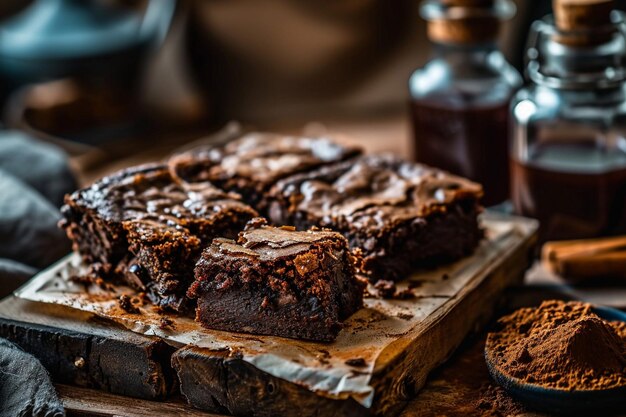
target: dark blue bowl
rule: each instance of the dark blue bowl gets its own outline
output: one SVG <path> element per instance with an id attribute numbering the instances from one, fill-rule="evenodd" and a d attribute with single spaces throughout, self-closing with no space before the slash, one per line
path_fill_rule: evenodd
<path id="1" fill-rule="evenodd" d="M 552 388 L 547 388 L 534 384 L 523 382 L 519 379 L 505 374 L 497 368 L 486 347 L 484 354 L 490 376 L 513 397 L 532 409 L 555 414 L 583 416 L 595 415 L 597 416 L 615 413 L 626 414 L 626 386 L 602 390 L 577 390 L 571 391 Z M 593 311 L 601 318 L 612 321 L 626 321 L 626 313 L 612 308 L 604 307 L 594 307 Z"/>

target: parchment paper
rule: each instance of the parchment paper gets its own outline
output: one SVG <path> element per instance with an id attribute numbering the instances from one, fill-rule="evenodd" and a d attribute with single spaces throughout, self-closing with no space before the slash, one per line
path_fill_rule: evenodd
<path id="1" fill-rule="evenodd" d="M 158 336 L 177 346 L 189 344 L 239 355 L 246 361 L 271 375 L 296 383 L 324 396 L 344 399 L 350 396 L 367 408 L 372 405 L 373 389 L 369 384 L 376 360 L 386 346 L 409 331 L 460 291 L 470 280 L 493 266 L 494 262 L 511 250 L 520 241 L 519 237 L 522 232 L 514 222 L 497 219 L 485 218 L 483 222 L 488 236 L 472 256 L 444 268 L 418 273 L 398 285 L 399 291 L 412 285 L 415 297 L 408 300 L 365 298 L 365 307 L 347 320 L 346 325 L 334 343 L 316 343 L 282 338 L 232 333 L 203 329 L 190 318 L 168 315 L 174 324 L 163 326 L 163 315 L 147 304 L 140 308 L 141 314 L 130 314 L 119 308 L 118 299 L 120 294 L 136 294 L 131 288 L 117 287 L 112 290 L 104 290 L 94 285 L 88 288 L 70 279 L 86 269 L 77 255 L 71 255 L 36 276 L 15 294 L 19 297 L 34 301 L 59 304 L 89 312 L 114 321 L 137 333 Z M 366 366 L 358 367 L 347 365 L 345 360 L 363 358 Z"/>

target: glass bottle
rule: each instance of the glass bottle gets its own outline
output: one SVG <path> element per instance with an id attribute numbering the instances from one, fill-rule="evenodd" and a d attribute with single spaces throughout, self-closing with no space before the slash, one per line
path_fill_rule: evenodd
<path id="1" fill-rule="evenodd" d="M 514 4 L 507 0 L 488 1 L 449 0 L 422 2 L 421 14 L 428 22 L 428 35 L 434 46 L 434 57 L 422 68 L 413 73 L 409 81 L 414 138 L 414 156 L 417 161 L 432 165 L 473 180 L 483 184 L 485 191 L 484 204 L 489 205 L 500 203 L 509 198 L 508 133 L 509 100 L 522 84 L 521 76 L 506 60 L 498 48 L 496 42 L 501 20 L 511 17 L 515 11 Z"/>
<path id="2" fill-rule="evenodd" d="M 626 29 L 623 13 L 606 10 L 606 2 L 587 2 L 596 7 L 605 6 L 604 11 L 596 9 L 578 12 L 575 20 L 567 18 L 568 9 L 560 8 L 560 1 L 554 1 L 556 17 L 548 16 L 532 25 L 529 41 L 527 73 L 531 83 L 517 94 L 511 105 L 513 130 L 511 153 L 512 177 L 512 197 L 515 211 L 519 214 L 540 219 L 540 240 L 587 238 L 626 233 Z"/>

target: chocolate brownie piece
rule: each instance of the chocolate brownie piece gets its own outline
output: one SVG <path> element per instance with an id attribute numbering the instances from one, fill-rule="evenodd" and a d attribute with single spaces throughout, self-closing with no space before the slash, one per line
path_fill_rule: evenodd
<path id="1" fill-rule="evenodd" d="M 354 276 L 354 261 L 344 237 L 336 232 L 315 230 L 307 231 L 297 231 L 290 227 L 274 228 L 259 222 L 251 222 L 250 227 L 240 234 L 238 241 L 226 239 L 215 239 L 210 247 L 204 250 L 196 266 L 194 282 L 188 292 L 189 297 L 197 298 L 196 320 L 205 327 L 213 329 L 322 341 L 333 341 L 342 327 L 341 322 L 362 307 L 364 283 Z"/>
<path id="2" fill-rule="evenodd" d="M 372 280 L 400 280 L 417 267 L 433 266 L 460 258 L 472 252 L 483 235 L 476 216 L 482 211 L 478 201 L 483 193 L 480 185 L 433 168 L 404 161 L 390 155 L 370 155 L 347 162 L 321 168 L 312 172 L 293 176 L 277 183 L 270 194 L 273 199 L 269 211 L 271 220 L 277 224 L 291 224 L 303 229 L 313 226 L 326 227 L 341 232 L 348 240 L 351 248 L 360 250 L 362 254 L 361 270 Z"/>
<path id="3" fill-rule="evenodd" d="M 99 276 L 105 279 L 122 279 L 139 290 L 147 291 L 154 303 L 177 310 L 183 309 L 185 300 L 184 295 L 193 278 L 193 269 L 203 244 L 207 245 L 217 236 L 235 237 L 244 227 L 246 222 L 257 215 L 256 211 L 238 200 L 237 196 L 223 192 L 209 183 L 181 184 L 174 181 L 165 165 L 151 164 L 126 169 L 98 181 L 91 186 L 77 191 L 66 197 L 66 203 L 62 210 L 65 220 L 62 225 L 73 242 L 74 247 Z"/>
<path id="4" fill-rule="evenodd" d="M 134 287 L 145 291 L 154 304 L 168 307 L 174 310 L 179 311 L 183 309 L 186 298 L 180 295 L 185 293 L 192 280 L 191 272 L 201 251 L 201 239 L 190 233 L 188 229 L 174 227 L 150 220 L 125 221 L 123 226 L 127 234 L 128 249 L 132 256 L 118 264 L 117 271 Z"/>
<path id="5" fill-rule="evenodd" d="M 342 161 L 360 154 L 362 150 L 358 147 L 340 145 L 325 137 L 312 138 L 287 136 L 268 133 L 248 133 L 222 146 L 216 147 L 201 147 L 173 157 L 170 162 L 173 171 L 186 181 L 210 181 L 226 191 L 233 191 L 242 195 L 244 201 L 261 211 L 267 206 L 264 195 L 278 180 L 293 174 L 309 170 L 331 163 Z"/>

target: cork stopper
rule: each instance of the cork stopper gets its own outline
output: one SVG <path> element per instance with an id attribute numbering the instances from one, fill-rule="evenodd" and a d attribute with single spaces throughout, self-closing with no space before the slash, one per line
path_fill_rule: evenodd
<path id="1" fill-rule="evenodd" d="M 502 3 L 498 3 L 498 0 L 428 0 L 423 3 L 422 14 L 428 21 L 428 35 L 431 40 L 438 42 L 464 44 L 489 42 L 495 40 L 499 33 L 502 17 Z"/>
<path id="2" fill-rule="evenodd" d="M 473 43 L 480 43 L 489 42 L 495 40 L 499 34 L 500 26 L 499 20 L 493 17 L 488 17 L 470 17 L 461 19 L 447 20 L 433 20 L 428 23 L 427 32 L 429 39 L 437 42 L 462 44 Z"/>
<path id="3" fill-rule="evenodd" d="M 564 44 L 578 46 L 593 46 L 610 40 L 615 30 L 612 24 L 611 13 L 614 8 L 614 0 L 553 0 L 553 7 L 556 26 L 560 32 L 556 37 L 556 41 Z"/>

